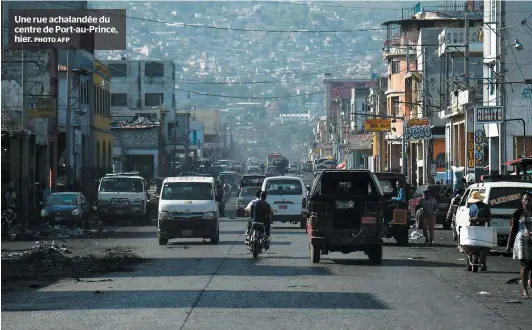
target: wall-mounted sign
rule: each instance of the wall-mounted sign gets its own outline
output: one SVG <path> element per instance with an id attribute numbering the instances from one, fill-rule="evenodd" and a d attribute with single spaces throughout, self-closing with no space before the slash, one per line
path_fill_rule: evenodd
<path id="1" fill-rule="evenodd" d="M 410 141 L 411 140 L 415 140 L 432 139 L 432 131 L 430 125 L 430 118 L 419 118 L 417 119 L 412 119 L 407 121 L 406 126 L 405 133 L 405 138 Z"/>
<path id="2" fill-rule="evenodd" d="M 474 132 L 475 150 L 475 157 L 474 155 L 475 163 L 475 167 L 478 168 L 484 168 L 486 165 L 484 151 L 485 142 L 485 138 L 484 131 L 482 130 L 477 130 Z"/>
<path id="3" fill-rule="evenodd" d="M 475 122 L 478 124 L 501 123 L 503 122 L 503 106 L 483 106 L 481 107 L 475 107 Z"/>
<path id="4" fill-rule="evenodd" d="M 366 119 L 364 123 L 364 130 L 370 132 L 390 132 L 391 130 L 391 120 L 387 119 Z"/>
<path id="5" fill-rule="evenodd" d="M 475 142 L 474 133 L 472 132 L 468 132 L 467 135 L 467 145 L 466 143 L 467 149 L 467 165 L 468 169 L 474 170 L 475 166 Z"/>
<path id="6" fill-rule="evenodd" d="M 29 118 L 57 118 L 57 99 L 49 97 L 42 97 L 38 98 L 30 98 L 28 101 L 28 106 Z"/>

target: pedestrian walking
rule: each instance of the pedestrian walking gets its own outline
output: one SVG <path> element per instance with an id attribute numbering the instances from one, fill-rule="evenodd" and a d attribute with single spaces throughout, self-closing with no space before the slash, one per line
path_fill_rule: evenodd
<path id="1" fill-rule="evenodd" d="M 521 265 L 520 276 L 522 283 L 522 298 L 527 299 L 529 298 L 529 289 L 532 289 L 532 192 L 525 192 L 522 196 L 522 207 L 514 212 L 512 216 L 512 223 L 507 248 L 508 253 L 513 246 L 513 259 L 519 260 Z"/>
<path id="2" fill-rule="evenodd" d="M 432 246 L 434 238 L 434 230 L 436 223 L 436 215 L 438 208 L 438 204 L 435 198 L 431 194 L 430 190 L 425 190 L 423 193 L 423 197 L 419 203 L 419 207 L 423 210 L 421 214 L 423 223 L 423 231 L 425 239 L 425 244 Z"/>
<path id="3" fill-rule="evenodd" d="M 490 227 L 491 215 L 491 211 L 489 206 L 483 202 L 484 196 L 477 191 L 475 191 L 467 201 L 467 203 L 470 203 L 469 213 L 470 221 L 471 226 L 483 226 L 487 223 Z M 480 263 L 482 264 L 481 271 L 487 271 L 487 259 L 489 252 L 489 248 L 482 248 L 480 251 Z"/>

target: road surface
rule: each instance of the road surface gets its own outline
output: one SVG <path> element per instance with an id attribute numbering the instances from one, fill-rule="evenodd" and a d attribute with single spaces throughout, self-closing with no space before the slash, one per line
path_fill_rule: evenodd
<path id="1" fill-rule="evenodd" d="M 264 329 L 446 329 L 526 329 L 532 322 L 530 299 L 514 305 L 506 302 L 512 298 L 519 299 L 519 285 L 505 284 L 506 280 L 517 276 L 518 264 L 507 257 L 490 256 L 490 273 L 465 273 L 463 258 L 452 245 L 449 231 L 437 231 L 437 245 L 425 248 L 417 244 L 399 248 L 390 241 L 384 249 L 384 263 L 380 266 L 371 266 L 363 253 L 344 254 L 335 253 L 324 257 L 320 265 L 309 262 L 308 243 L 304 230 L 295 225 L 277 224 L 273 225 L 271 250 L 254 260 L 244 244 L 245 219 L 224 218 L 221 223 L 220 245 L 203 244 L 200 240 L 171 240 L 167 246 L 158 246 L 155 226 L 117 228 L 115 237 L 108 239 L 87 240 L 87 246 L 128 245 L 148 260 L 132 272 L 108 274 L 87 282 L 66 279 L 38 289 L 4 293 L 2 297 L 2 329 L 95 329 L 104 330 L 127 329 L 248 329 L 252 327 Z"/>

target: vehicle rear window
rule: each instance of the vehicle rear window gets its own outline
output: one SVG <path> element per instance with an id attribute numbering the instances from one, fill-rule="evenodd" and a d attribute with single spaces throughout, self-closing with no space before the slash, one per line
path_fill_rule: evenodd
<path id="1" fill-rule="evenodd" d="M 266 189 L 268 195 L 301 195 L 303 191 L 300 181 L 296 180 L 285 179 L 281 179 L 277 180 L 271 180 L 267 182 Z"/>
<path id="2" fill-rule="evenodd" d="M 377 189 L 374 185 L 372 178 L 369 173 L 363 172 L 341 172 L 331 171 L 322 175 L 320 184 L 321 186 L 321 194 L 336 194 L 341 195 L 345 194 L 358 195 L 372 195 L 377 193 Z"/>
<path id="3" fill-rule="evenodd" d="M 385 194 L 393 194 L 396 190 L 395 181 L 396 183 L 397 179 L 391 180 L 382 179 L 378 181 L 382 189 Z"/>
<path id="4" fill-rule="evenodd" d="M 172 183 L 167 183 L 163 186 L 161 199 L 166 200 L 213 200 L 213 192 L 211 183 L 185 182 L 170 182 Z"/>
<path id="5" fill-rule="evenodd" d="M 143 183 L 142 179 L 136 178 L 126 178 L 122 177 L 120 178 L 103 178 L 101 181 L 100 188 L 99 188 L 101 192 L 129 192 L 140 193 L 144 191 Z"/>
<path id="6" fill-rule="evenodd" d="M 428 189 L 432 194 L 432 195 L 438 202 L 443 201 L 449 201 L 452 197 L 452 186 L 450 185 L 430 185 L 429 184 Z"/>
<path id="7" fill-rule="evenodd" d="M 261 186 L 264 180 L 264 177 L 244 177 L 243 179 L 242 177 L 241 185 L 242 187 L 255 186 Z"/>
<path id="8" fill-rule="evenodd" d="M 501 209 L 499 208 L 512 209 L 517 209 L 521 207 L 521 194 L 528 189 L 521 187 L 503 187 L 499 188 L 493 188 L 490 190 L 488 204 L 492 209 L 494 208 Z"/>

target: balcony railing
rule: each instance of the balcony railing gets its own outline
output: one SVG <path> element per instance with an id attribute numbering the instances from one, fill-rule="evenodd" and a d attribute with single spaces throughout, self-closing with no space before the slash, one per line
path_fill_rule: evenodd
<path id="1" fill-rule="evenodd" d="M 484 1 L 480 0 L 474 1 L 444 1 L 446 2 L 438 1 L 425 1 L 417 3 L 412 9 L 411 16 L 414 16 L 428 12 L 432 12 L 439 13 L 443 15 L 456 16 L 460 15 L 461 18 L 464 13 L 478 14 L 481 15 L 484 9 Z"/>
<path id="2" fill-rule="evenodd" d="M 390 39 L 384 42 L 383 58 L 385 59 L 389 56 L 404 56 L 406 53 L 406 48 L 408 44 L 410 47 L 410 54 L 414 54 L 415 50 L 415 46 L 417 45 L 418 39 L 406 39 L 399 36 L 395 36 Z"/>
<path id="3" fill-rule="evenodd" d="M 22 111 L 18 110 L 10 109 L 2 106 L 1 115 L 1 131 L 19 131 L 23 130 L 22 119 Z"/>

